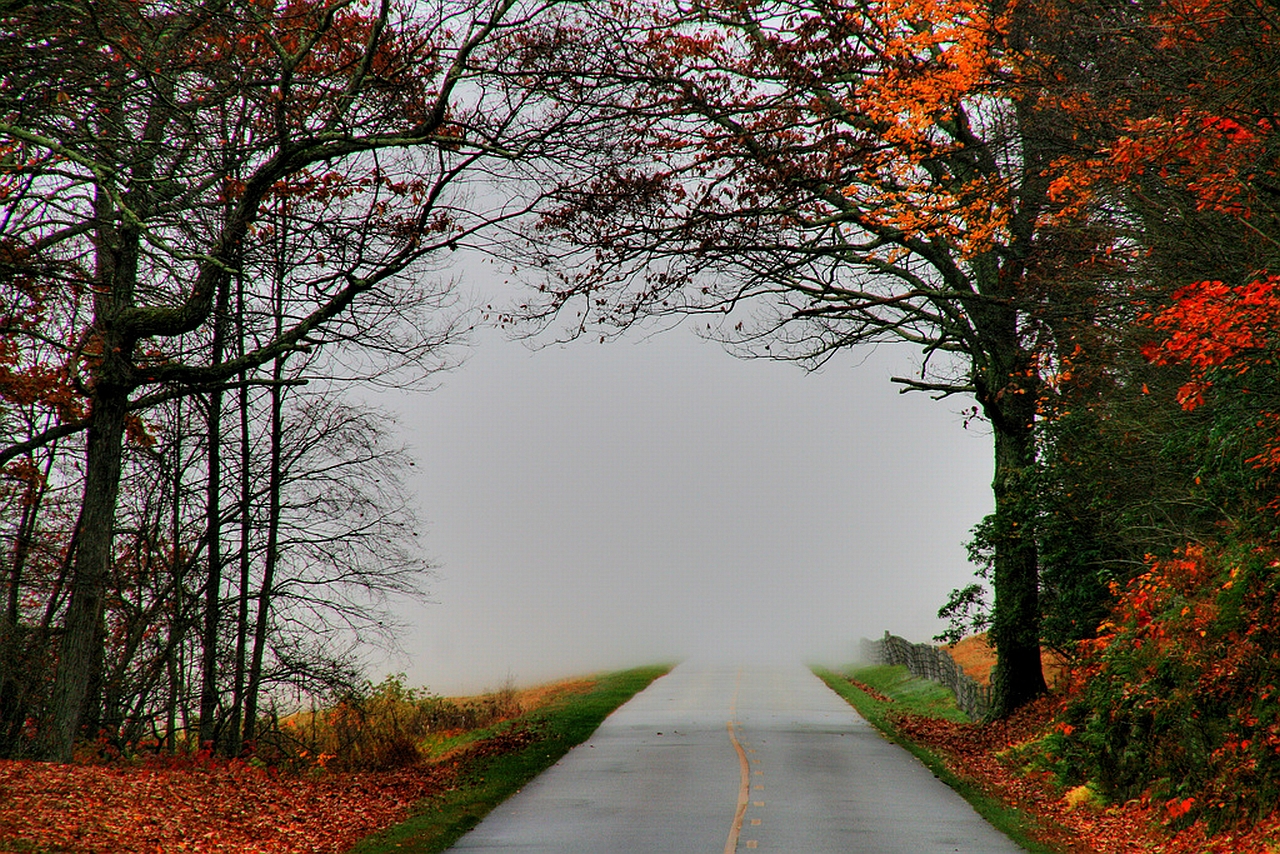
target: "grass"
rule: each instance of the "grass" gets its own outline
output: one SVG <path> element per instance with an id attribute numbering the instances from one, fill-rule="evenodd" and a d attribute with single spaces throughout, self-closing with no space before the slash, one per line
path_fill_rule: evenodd
<path id="1" fill-rule="evenodd" d="M 374 834 L 355 846 L 350 854 L 434 854 L 448 848 L 493 809 L 591 735 L 606 716 L 671 668 L 665 666 L 640 668 L 608 674 L 597 679 L 588 692 L 563 695 L 531 713 L 470 737 L 490 736 L 514 746 L 509 750 L 481 752 L 469 759 L 457 789 L 417 806 L 407 821 Z"/>
<path id="2" fill-rule="evenodd" d="M 877 703 L 877 713 L 882 715 L 890 709 L 903 712 L 952 721 L 967 722 L 971 719 L 957 706 L 953 692 L 939 683 L 913 676 L 905 666 L 879 665 L 859 668 L 847 674 L 869 687 L 893 699 L 893 704 Z"/>
<path id="3" fill-rule="evenodd" d="M 894 724 L 894 714 L 908 713 L 953 721 L 967 721 L 968 717 L 956 705 L 953 693 L 937 683 L 912 676 L 905 666 L 877 666 L 845 668 L 839 672 L 824 668 L 815 668 L 815 673 L 887 738 L 910 752 L 940 779 L 968 801 L 983 818 L 1031 854 L 1060 854 L 1059 849 L 1048 846 L 1038 839 L 1041 828 L 1036 819 L 987 794 L 974 782 L 955 773 L 939 755 L 903 736 Z M 880 700 L 850 682 L 850 677 L 891 699 L 891 703 Z"/>

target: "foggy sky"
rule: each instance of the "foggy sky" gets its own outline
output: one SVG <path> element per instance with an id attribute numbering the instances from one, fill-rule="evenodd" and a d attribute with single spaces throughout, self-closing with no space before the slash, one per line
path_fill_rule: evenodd
<path id="1" fill-rule="evenodd" d="M 597 670 L 708 653 L 757 657 L 778 654 L 839 662 L 853 659 L 859 638 L 891 632 L 926 642 L 944 626 L 934 615 L 950 590 L 972 580 L 963 545 L 970 528 L 991 510 L 991 440 L 984 424 L 963 425 L 962 400 L 936 402 L 919 393 L 900 395 L 888 377 L 912 371 L 915 353 L 905 346 L 846 354 L 815 375 L 788 364 L 737 359 L 683 327 L 647 337 L 636 335 L 605 344 L 585 341 L 533 350 L 492 330 L 479 332 L 464 364 L 429 393 L 406 393 L 381 401 L 398 411 L 399 434 L 416 458 L 413 481 L 426 552 L 440 568 L 428 587 L 435 604 L 403 607 L 405 657 L 373 664 L 381 672 L 404 671 L 410 683 L 451 695 L 513 683 L 528 684 Z"/>

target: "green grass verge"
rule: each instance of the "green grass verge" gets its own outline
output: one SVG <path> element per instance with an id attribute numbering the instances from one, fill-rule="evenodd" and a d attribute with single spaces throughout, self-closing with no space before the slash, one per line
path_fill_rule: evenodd
<path id="1" fill-rule="evenodd" d="M 587 693 L 564 696 L 531 713 L 494 729 L 492 735 L 521 731 L 534 735 L 520 750 L 478 757 L 468 762 L 457 789 L 419 804 L 405 822 L 369 836 L 352 849 L 350 854 L 436 854 L 447 849 L 495 807 L 561 758 L 568 750 L 587 739 L 610 713 L 671 668 L 659 665 L 602 675 Z"/>
<path id="2" fill-rule="evenodd" d="M 902 712 L 959 722 L 968 722 L 971 718 L 957 706 L 953 692 L 940 683 L 913 676 L 905 666 L 880 665 L 859 668 L 847 671 L 849 675 L 871 688 L 892 698 L 894 703 L 888 704 L 873 700 L 877 707 L 876 713 L 882 715 L 890 709 Z"/>
<path id="3" fill-rule="evenodd" d="M 813 670 L 824 682 L 849 703 L 887 738 L 912 753 L 936 776 L 967 800 L 983 818 L 1031 854 L 1062 854 L 1062 849 L 1041 842 L 1042 826 L 1038 820 L 985 793 L 976 783 L 953 772 L 942 758 L 927 748 L 903 736 L 894 725 L 893 714 L 904 712 L 955 721 L 967 721 L 968 717 L 956 706 L 953 693 L 937 683 L 912 676 L 904 666 L 847 667 L 841 672 L 819 667 Z M 882 702 L 849 682 L 850 677 L 889 697 L 893 702 Z"/>

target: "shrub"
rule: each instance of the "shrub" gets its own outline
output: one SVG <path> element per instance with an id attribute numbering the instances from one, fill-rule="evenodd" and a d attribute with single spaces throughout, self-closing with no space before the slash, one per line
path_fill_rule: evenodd
<path id="1" fill-rule="evenodd" d="M 1280 560 L 1270 548 L 1235 544 L 1212 551 L 1191 545 L 1169 560 L 1149 560 L 1149 570 L 1120 591 L 1115 608 L 1096 639 L 1082 642 L 1082 659 L 1073 676 L 1073 692 L 1054 733 L 1045 740 L 1045 750 L 1066 785 L 1095 781 L 1111 801 L 1145 798 L 1166 802 L 1168 819 L 1182 824 L 1203 816 L 1213 828 L 1271 813 L 1280 797 Z"/>
<path id="2" fill-rule="evenodd" d="M 329 708 L 294 715 L 267 729 L 256 747 L 256 754 L 270 762 L 344 770 L 386 770 L 410 766 L 422 760 L 421 745 L 432 734 L 488 727 L 522 712 L 513 689 L 509 686 L 497 692 L 467 701 L 456 701 L 405 688 L 403 675 L 390 676 L 377 686 L 367 682 L 361 691 L 352 693 Z"/>

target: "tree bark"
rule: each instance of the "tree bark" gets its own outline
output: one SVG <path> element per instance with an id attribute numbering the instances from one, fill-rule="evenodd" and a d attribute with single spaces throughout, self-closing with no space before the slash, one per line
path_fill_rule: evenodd
<path id="1" fill-rule="evenodd" d="M 237 756 L 242 750 L 244 729 L 243 718 L 247 655 L 249 596 L 251 573 L 250 541 L 252 532 L 251 517 L 252 503 L 250 467 L 251 462 L 250 433 L 248 410 L 250 404 L 247 384 L 242 384 L 239 391 L 240 441 L 240 495 L 239 499 L 240 529 L 239 574 L 232 704 L 228 727 L 227 753 Z M 241 289 L 238 312 L 238 336 L 243 349 L 243 292 Z M 248 379 L 247 371 L 242 377 L 242 383 Z"/>
<path id="2" fill-rule="evenodd" d="M 218 646 L 221 600 L 221 463 L 223 392 L 216 389 L 210 392 L 208 418 L 207 544 L 208 572 L 205 590 L 205 607 L 202 637 L 202 668 L 199 738 L 201 746 L 214 743 L 217 738 L 216 718 L 220 692 L 217 680 Z M 225 327 L 230 285 L 224 280 L 218 290 L 214 319 L 211 365 L 219 365 L 223 361 L 225 345 Z"/>
<path id="3" fill-rule="evenodd" d="M 1040 611 L 1039 606 L 1038 555 L 1034 531 L 1034 494 L 1031 483 L 1035 458 L 1034 418 L 1036 397 L 1030 359 L 1024 357 L 1017 359 L 1008 383 L 993 394 L 979 394 L 994 431 L 995 460 L 993 484 L 995 511 L 993 586 L 995 594 L 990 635 L 998 659 L 992 677 L 991 718 L 1005 717 L 1015 709 L 1046 692 L 1039 642 Z"/>
<path id="4" fill-rule="evenodd" d="M 173 595 L 169 604 L 166 664 L 169 694 L 166 702 L 164 748 L 170 754 L 175 753 L 177 746 L 177 715 L 181 685 L 178 664 L 178 650 L 184 631 L 183 603 L 186 597 L 185 574 L 186 561 L 181 549 L 182 536 L 183 438 L 185 429 L 183 400 L 179 398 L 175 404 L 174 439 L 172 451 L 172 484 L 169 525 L 170 551 L 170 572 L 173 578 Z"/>
<path id="5" fill-rule="evenodd" d="M 273 384 L 270 390 L 271 413 L 270 458 L 270 470 L 268 492 L 268 520 L 267 543 L 262 582 L 258 597 L 253 646 L 247 682 L 244 716 L 244 744 L 250 744 L 255 737 L 257 712 L 270 611 L 273 595 L 274 576 L 278 560 L 282 471 L 283 415 L 283 389 L 280 383 L 283 375 L 283 359 L 278 359 L 273 368 Z"/>
<path id="6" fill-rule="evenodd" d="M 87 440 L 84 494 L 72 577 L 74 581 L 65 619 L 50 707 L 50 719 L 41 753 L 46 760 L 70 762 L 90 683 L 109 567 L 111 563 L 115 509 L 119 487 L 128 393 L 128 387 L 101 381 L 95 385 Z"/>

